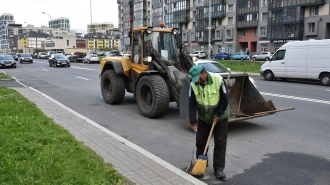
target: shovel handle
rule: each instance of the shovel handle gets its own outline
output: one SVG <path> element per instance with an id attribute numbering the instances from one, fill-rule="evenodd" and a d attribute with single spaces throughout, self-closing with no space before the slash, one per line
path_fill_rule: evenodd
<path id="1" fill-rule="evenodd" d="M 210 141 L 214 128 L 214 127 L 216 123 L 216 121 L 214 120 L 209 134 L 208 139 L 206 143 L 205 149 L 204 150 L 203 155 L 205 155 Z"/>

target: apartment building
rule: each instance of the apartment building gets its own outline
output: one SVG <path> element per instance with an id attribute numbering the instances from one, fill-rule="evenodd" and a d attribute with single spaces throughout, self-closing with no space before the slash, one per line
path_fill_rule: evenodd
<path id="1" fill-rule="evenodd" d="M 133 0 L 117 0 L 119 12 L 119 28 L 121 35 L 120 40 L 122 47 L 127 48 L 129 47 L 128 31 L 134 27 L 143 26 L 151 26 L 158 27 L 161 21 L 165 22 L 165 27 L 174 27 L 179 28 L 182 33 L 182 41 L 187 45 L 190 52 L 200 50 L 208 52 L 210 48 L 214 53 L 221 52 L 235 53 L 239 51 L 245 51 L 249 50 L 251 54 L 263 51 L 275 51 L 280 47 L 287 42 L 297 40 L 322 39 L 330 39 L 330 19 L 329 8 L 330 0 L 227 0 Z M 209 28 L 211 31 L 211 48 L 209 45 Z M 209 7 L 211 6 L 211 16 L 209 16 Z M 211 23 L 209 26 L 209 17 L 211 17 Z"/>
<path id="2" fill-rule="evenodd" d="M 31 48 L 35 49 L 50 50 L 54 50 L 63 51 L 67 49 L 68 48 L 75 48 L 78 46 L 76 36 L 76 32 L 73 30 L 70 31 L 58 29 L 50 29 L 40 28 L 28 26 L 29 27 L 23 27 L 22 29 L 22 33 L 19 37 L 18 44 L 18 49 Z"/>
<path id="3" fill-rule="evenodd" d="M 63 17 L 58 17 L 60 18 L 51 19 L 48 24 L 49 24 L 49 28 L 64 30 L 70 31 L 70 22 L 69 18 Z"/>
<path id="4" fill-rule="evenodd" d="M 119 29 L 117 28 L 112 28 L 106 27 L 102 29 L 101 28 L 97 29 L 96 30 L 95 32 L 86 34 L 83 38 L 87 40 L 87 46 L 88 50 L 93 51 L 106 49 L 113 48 L 118 48 L 118 39 L 120 38 L 119 35 Z M 110 27 L 113 27 L 113 23 L 112 26 Z"/>
<path id="5" fill-rule="evenodd" d="M 87 27 L 87 33 L 93 33 L 102 32 L 100 31 L 105 30 L 114 28 L 114 24 L 109 22 L 101 22 L 103 23 L 98 23 L 88 24 Z"/>
<path id="6" fill-rule="evenodd" d="M 14 17 L 13 15 L 8 13 L 5 13 L 0 16 L 0 49 L 2 50 L 6 48 L 9 48 L 8 40 L 6 39 L 10 38 L 8 36 L 8 24 L 10 23 L 14 23 Z"/>

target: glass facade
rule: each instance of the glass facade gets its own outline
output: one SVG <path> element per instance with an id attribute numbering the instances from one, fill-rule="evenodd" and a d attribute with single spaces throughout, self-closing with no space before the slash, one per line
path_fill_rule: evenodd
<path id="1" fill-rule="evenodd" d="M 164 21 L 163 18 L 165 14 L 164 12 L 163 1 L 165 0 L 152 0 L 152 13 L 151 18 L 152 16 L 152 21 L 151 26 L 155 27 L 159 27 L 161 21 L 162 22 Z M 150 16 L 151 15 L 148 15 L 148 19 Z M 148 12 L 149 14 L 151 13 L 149 12 Z"/>
<path id="2" fill-rule="evenodd" d="M 54 28 L 64 30 L 70 31 L 70 22 L 68 18 L 56 18 L 58 19 L 53 19 L 49 21 L 49 28 Z"/>
<path id="3" fill-rule="evenodd" d="M 286 40 L 302 40 L 304 31 L 304 22 L 305 6 L 318 5 L 325 4 L 325 0 L 274 0 L 269 3 L 268 10 L 269 10 L 267 30 L 267 37 L 271 40 L 279 40 L 277 39 Z M 318 14 L 318 9 L 317 12 Z"/>
<path id="4" fill-rule="evenodd" d="M 146 13 L 146 0 L 134 0 L 134 16 L 133 27 L 140 27 L 147 26 Z"/>
<path id="5" fill-rule="evenodd" d="M 14 16 L 11 14 L 2 14 L 0 17 L 0 48 L 7 48 L 9 47 L 7 39 L 8 39 L 8 29 L 7 24 L 8 26 L 9 22 L 14 21 Z"/>
<path id="6" fill-rule="evenodd" d="M 224 18 L 226 16 L 225 11 L 226 13 L 226 5 L 225 0 L 210 0 L 212 1 L 206 0 L 197 0 L 195 6 L 196 4 L 196 25 L 195 30 L 196 32 L 195 37 L 195 41 L 198 42 L 204 43 L 208 42 L 209 30 L 209 11 L 211 11 L 211 27 L 210 25 L 211 33 L 211 38 L 215 38 L 216 19 L 220 18 Z M 211 3 L 211 10 L 209 10 L 209 3 Z"/>
<path id="7" fill-rule="evenodd" d="M 190 3 L 190 1 L 188 0 L 167 0 L 166 7 L 166 13 L 165 20 L 165 24 L 169 27 L 181 28 L 180 25 L 180 24 L 185 23 L 189 23 Z"/>
<path id="8" fill-rule="evenodd" d="M 242 28 L 257 27 L 259 18 L 258 19 L 259 11 L 259 1 L 257 0 L 237 0 L 237 4 L 236 9 L 237 7 L 236 13 L 237 11 L 236 22 L 236 28 Z"/>

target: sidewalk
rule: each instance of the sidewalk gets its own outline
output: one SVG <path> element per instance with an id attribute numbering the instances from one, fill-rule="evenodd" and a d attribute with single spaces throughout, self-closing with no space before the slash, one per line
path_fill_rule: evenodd
<path id="1" fill-rule="evenodd" d="M 99 155 L 103 158 L 106 163 L 111 163 L 116 170 L 132 182 L 143 185 L 154 185 L 158 184 L 163 185 L 185 185 L 196 184 L 201 185 L 205 183 L 184 172 L 180 169 L 170 164 L 149 152 L 125 139 L 101 126 L 93 121 L 76 112 L 46 95 L 33 88 L 25 86 L 19 82 L 12 80 L 5 82 L 1 81 L 0 86 L 5 86 L 14 89 L 36 105 L 43 113 L 54 120 L 54 122 L 61 126 L 70 132 L 76 139 L 95 151 Z"/>

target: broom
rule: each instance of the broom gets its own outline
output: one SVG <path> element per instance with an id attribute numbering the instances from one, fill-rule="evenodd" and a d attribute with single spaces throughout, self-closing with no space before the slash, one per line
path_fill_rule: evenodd
<path id="1" fill-rule="evenodd" d="M 216 123 L 216 121 L 214 120 L 210 131 L 208 139 L 206 143 L 205 149 L 204 150 L 203 155 L 199 155 L 198 159 L 195 164 L 194 167 L 191 172 L 192 175 L 199 176 L 204 174 L 206 169 L 207 164 L 208 156 L 206 156 L 206 151 L 207 151 L 211 136 L 212 136 L 213 130 Z"/>

